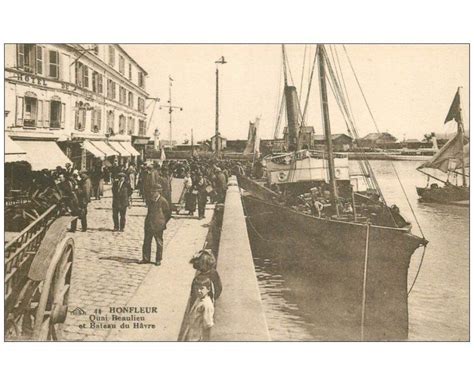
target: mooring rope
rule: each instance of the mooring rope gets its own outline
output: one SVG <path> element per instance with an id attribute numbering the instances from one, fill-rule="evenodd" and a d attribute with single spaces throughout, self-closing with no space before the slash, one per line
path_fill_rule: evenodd
<path id="1" fill-rule="evenodd" d="M 407 294 L 407 296 L 409 296 L 416 282 L 422 267 L 423 262 L 427 246 L 425 243 L 419 266 L 418 267 L 417 272 L 409 290 Z"/>

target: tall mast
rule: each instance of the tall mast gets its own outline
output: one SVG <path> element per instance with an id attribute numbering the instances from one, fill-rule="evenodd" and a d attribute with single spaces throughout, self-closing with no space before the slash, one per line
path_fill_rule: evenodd
<path id="1" fill-rule="evenodd" d="M 287 82 L 287 75 L 286 58 L 286 53 L 284 44 L 282 44 L 282 55 L 283 63 L 284 81 L 284 85 L 285 87 L 288 85 Z"/>
<path id="2" fill-rule="evenodd" d="M 327 93 L 326 78 L 324 45 L 319 45 L 317 49 L 318 51 L 319 72 L 320 94 L 322 109 L 322 117 L 325 134 L 328 158 L 328 166 L 330 182 L 331 196 L 331 200 L 334 206 L 335 206 L 336 214 L 339 215 L 337 188 L 336 182 L 334 161 L 332 145 L 332 141 L 330 125 L 328 102 Z"/>
<path id="3" fill-rule="evenodd" d="M 461 161 L 462 175 L 463 187 L 467 186 L 465 167 L 464 150 L 464 128 L 462 116 L 461 96 L 460 91 L 461 87 L 458 87 L 459 103 L 459 119 L 460 119 L 457 124 L 458 128 L 458 132 L 462 133 L 461 134 Z"/>

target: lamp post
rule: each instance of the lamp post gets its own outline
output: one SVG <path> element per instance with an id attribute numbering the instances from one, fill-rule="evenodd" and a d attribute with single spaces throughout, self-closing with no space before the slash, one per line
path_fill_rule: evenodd
<path id="1" fill-rule="evenodd" d="M 220 153 L 219 136 L 219 64 L 223 64 L 222 65 L 227 63 L 224 58 L 224 56 L 222 56 L 219 60 L 215 61 L 216 65 L 216 112 L 215 133 L 215 152 L 217 157 L 218 157 Z"/>

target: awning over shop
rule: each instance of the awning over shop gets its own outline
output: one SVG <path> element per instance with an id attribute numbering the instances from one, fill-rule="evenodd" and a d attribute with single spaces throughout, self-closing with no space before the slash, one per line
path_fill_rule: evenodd
<path id="1" fill-rule="evenodd" d="M 108 157 L 112 156 L 116 156 L 120 154 L 119 153 L 110 147 L 106 142 L 102 141 L 89 141 L 91 144 L 102 152 Z"/>
<path id="2" fill-rule="evenodd" d="M 89 152 L 96 157 L 103 158 L 107 155 L 95 146 L 89 141 L 85 140 L 83 144 L 84 148 Z"/>
<path id="3" fill-rule="evenodd" d="M 5 162 L 8 163 L 14 162 L 25 161 L 29 162 L 28 156 L 26 151 L 22 148 L 14 141 L 7 135 L 5 135 Z"/>
<path id="4" fill-rule="evenodd" d="M 131 153 L 124 148 L 119 141 L 110 141 L 109 144 L 112 148 L 116 150 L 122 157 L 130 157 L 131 155 Z"/>
<path id="5" fill-rule="evenodd" d="M 20 147 L 26 151 L 33 170 L 54 169 L 58 166 L 64 167 L 68 163 L 72 164 L 68 157 L 63 153 L 55 141 L 47 140 L 17 140 L 16 142 Z"/>
<path id="6" fill-rule="evenodd" d="M 131 143 L 127 142 L 120 142 L 121 146 L 126 150 L 133 156 L 140 156 L 140 153 L 133 147 Z"/>

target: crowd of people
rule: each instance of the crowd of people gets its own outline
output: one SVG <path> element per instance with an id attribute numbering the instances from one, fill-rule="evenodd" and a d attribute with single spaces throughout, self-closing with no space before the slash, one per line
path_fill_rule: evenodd
<path id="1" fill-rule="evenodd" d="M 251 165 L 245 162 L 198 158 L 186 160 L 119 164 L 115 162 L 109 165 L 95 164 L 88 170 L 74 169 L 71 164 L 51 170 L 31 172 L 29 191 L 29 196 L 35 208 L 42 203 L 46 209 L 54 203 L 60 208 L 61 212 L 75 217 L 70 226 L 70 232 L 77 232 L 79 220 L 81 231 L 85 232 L 88 228 L 88 207 L 91 201 L 100 200 L 104 195 L 104 188 L 110 185 L 112 194 L 111 221 L 114 231 L 120 233 L 126 231 L 127 211 L 132 205 L 132 200 L 141 198 L 147 208 L 147 213 L 144 223 L 144 231 L 141 263 L 152 263 L 151 247 L 154 240 L 156 244 L 156 252 L 153 263 L 159 267 L 163 259 L 163 234 L 172 214 L 172 207 L 179 204 L 178 210 L 183 210 L 191 218 L 204 219 L 207 203 L 224 203 L 228 179 L 232 174 L 243 175 L 250 173 Z M 182 340 L 192 341 L 209 340 L 210 330 L 213 325 L 214 303 L 223 289 L 216 268 L 216 260 L 210 250 L 200 252 L 190 261 L 196 270 L 196 276 L 191 285 L 191 293 L 181 336 Z M 172 203 L 171 183 L 174 178 L 179 178 L 182 185 L 180 194 L 175 194 Z M 38 215 L 44 210 L 38 210 Z"/>

